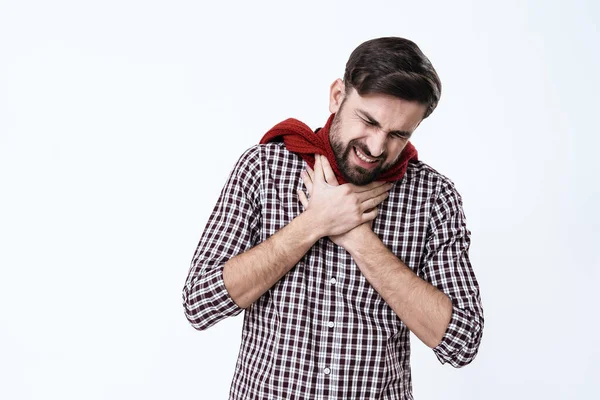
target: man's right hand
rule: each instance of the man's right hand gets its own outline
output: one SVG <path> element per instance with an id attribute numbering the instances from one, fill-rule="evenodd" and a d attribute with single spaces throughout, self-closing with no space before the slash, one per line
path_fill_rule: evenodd
<path id="1" fill-rule="evenodd" d="M 388 192 L 393 185 L 389 183 L 376 181 L 364 186 L 359 186 L 348 183 L 340 186 L 326 157 L 319 155 L 315 155 L 315 166 L 314 170 L 303 171 L 302 177 L 310 196 L 310 201 L 303 191 L 298 191 L 299 198 L 305 209 L 305 213 L 310 214 L 314 220 L 314 226 L 319 232 L 320 237 L 340 235 L 349 231 L 359 225 L 373 220 L 377 214 L 377 206 L 388 197 Z"/>
<path id="2" fill-rule="evenodd" d="M 223 282 L 231 298 L 240 307 L 245 308 L 251 305 L 293 267 L 321 237 L 344 234 L 359 225 L 373 220 L 377 213 L 376 207 L 386 198 L 391 185 L 380 182 L 360 187 L 348 184 L 339 185 L 328 162 L 324 157 L 316 156 L 315 171 L 310 170 L 303 175 L 304 182 L 310 194 L 310 201 L 303 192 L 299 193 L 300 199 L 306 210 L 264 241 L 248 250 L 229 259 L 223 267 Z"/>

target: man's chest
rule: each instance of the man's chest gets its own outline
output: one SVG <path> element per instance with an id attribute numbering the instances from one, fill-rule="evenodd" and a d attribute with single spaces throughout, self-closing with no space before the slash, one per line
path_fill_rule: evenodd
<path id="1" fill-rule="evenodd" d="M 372 229 L 389 249 L 414 271 L 418 272 L 425 246 L 431 217 L 432 203 L 429 196 L 425 195 L 417 188 L 411 187 L 404 182 L 398 182 L 390 191 L 388 198 L 378 206 L 378 217 L 373 221 Z M 284 171 L 287 173 L 268 173 L 263 175 L 260 200 L 261 231 L 259 237 L 262 242 L 288 224 L 304 211 L 303 207 L 297 195 L 298 190 L 306 191 L 300 175 L 302 165 L 295 169 Z M 330 244 L 325 246 L 319 241 L 307 255 L 315 260 L 328 260 L 335 259 L 344 264 L 349 264 L 353 263 L 346 251 L 327 240 Z"/>

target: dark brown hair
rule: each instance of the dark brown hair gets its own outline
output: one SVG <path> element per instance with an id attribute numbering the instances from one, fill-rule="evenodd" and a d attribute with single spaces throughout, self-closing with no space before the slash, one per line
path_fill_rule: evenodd
<path id="1" fill-rule="evenodd" d="M 429 116 L 437 106 L 441 93 L 441 82 L 431 63 L 414 42 L 403 38 L 395 37 L 384 37 L 367 41 L 358 46 L 352 53 L 346 65 L 344 80 L 347 95 L 352 88 L 356 89 L 359 95 L 378 93 L 394 96 L 405 100 L 416 101 L 427 106 L 423 119 Z"/>

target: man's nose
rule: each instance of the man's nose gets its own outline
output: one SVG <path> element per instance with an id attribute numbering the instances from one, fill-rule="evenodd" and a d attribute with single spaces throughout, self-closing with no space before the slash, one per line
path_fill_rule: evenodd
<path id="1" fill-rule="evenodd" d="M 379 157 L 384 153 L 387 139 L 387 134 L 378 128 L 377 130 L 372 131 L 367 140 L 367 145 L 369 151 L 373 157 Z"/>

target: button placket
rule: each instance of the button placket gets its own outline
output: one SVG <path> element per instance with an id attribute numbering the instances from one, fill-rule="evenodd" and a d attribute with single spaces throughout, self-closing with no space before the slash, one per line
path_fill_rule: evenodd
<path id="1" fill-rule="evenodd" d="M 329 280 L 330 285 L 331 285 L 333 290 L 332 292 L 332 296 L 335 296 L 335 290 L 333 287 L 337 282 L 336 278 L 332 276 Z M 331 368 L 327 367 L 323 368 L 323 372 L 325 376 L 329 376 L 331 373 Z M 333 320 L 329 320 L 326 325 L 330 329 L 331 329 L 335 327 L 335 323 Z"/>

